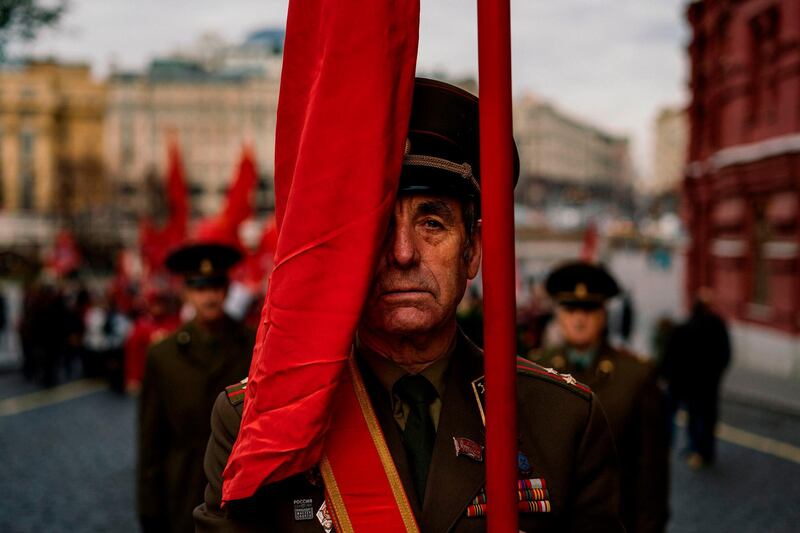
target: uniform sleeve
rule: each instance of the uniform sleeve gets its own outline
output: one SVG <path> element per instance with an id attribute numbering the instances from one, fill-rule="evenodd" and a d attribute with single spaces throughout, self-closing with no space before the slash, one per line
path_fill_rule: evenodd
<path id="1" fill-rule="evenodd" d="M 664 533 L 668 519 L 669 461 L 665 399 L 656 382 L 656 377 L 653 373 L 646 382 L 639 401 L 639 446 L 641 462 L 638 466 L 637 492 L 638 496 L 636 523 L 636 533 Z"/>
<path id="2" fill-rule="evenodd" d="M 139 436 L 137 486 L 138 514 L 144 532 L 159 531 L 168 523 L 165 493 L 165 466 L 169 436 L 165 412 L 162 405 L 163 400 L 159 392 L 161 377 L 156 359 L 148 354 L 140 401 L 139 422 Z"/>
<path id="3" fill-rule="evenodd" d="M 609 425 L 596 397 L 592 395 L 586 426 L 579 446 L 575 464 L 575 478 L 573 482 L 574 492 L 571 496 L 572 519 L 567 530 L 571 533 L 604 533 L 625 532 L 619 517 L 619 481 L 616 454 L 613 443 L 613 439 Z"/>
<path id="4" fill-rule="evenodd" d="M 241 416 L 227 398 L 227 394 L 223 391 L 217 398 L 211 414 L 211 434 L 207 447 L 204 462 L 204 468 L 208 482 L 204 496 L 204 503 L 194 509 L 193 515 L 197 533 L 216 532 L 228 532 L 241 533 L 255 531 L 253 527 L 229 515 L 230 504 L 224 510 L 221 506 L 222 484 L 222 474 L 236 439 L 241 421 Z"/>

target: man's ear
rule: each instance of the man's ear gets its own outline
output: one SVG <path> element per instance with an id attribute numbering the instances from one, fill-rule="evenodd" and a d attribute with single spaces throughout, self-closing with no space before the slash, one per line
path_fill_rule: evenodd
<path id="1" fill-rule="evenodd" d="M 465 250 L 465 259 L 467 266 L 467 279 L 473 279 L 476 277 L 480 267 L 482 250 L 482 225 L 480 220 L 478 220 L 475 225 L 475 229 L 468 245 Z"/>

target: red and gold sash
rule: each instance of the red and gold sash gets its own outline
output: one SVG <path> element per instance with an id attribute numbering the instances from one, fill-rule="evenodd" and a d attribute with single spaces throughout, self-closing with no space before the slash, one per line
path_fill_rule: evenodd
<path id="1" fill-rule="evenodd" d="M 358 369 L 352 356 L 349 362 L 349 369 L 338 388 L 334 403 L 335 409 L 325 442 L 324 453 L 320 466 L 336 531 L 341 533 L 379 531 L 383 533 L 420 532 L 415 518 Z"/>

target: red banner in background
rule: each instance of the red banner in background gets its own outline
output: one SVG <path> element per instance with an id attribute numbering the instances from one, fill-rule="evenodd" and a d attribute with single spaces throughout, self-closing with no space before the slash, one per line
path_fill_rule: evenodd
<path id="1" fill-rule="evenodd" d="M 249 497 L 264 483 L 276 481 L 310 468 L 319 462 L 331 413 L 333 395 L 345 369 L 354 333 L 370 285 L 374 267 L 395 198 L 411 106 L 419 27 L 419 2 L 365 2 L 350 0 L 291 0 L 289 8 L 276 137 L 276 215 L 278 237 L 274 268 L 254 350 L 241 429 L 224 474 L 223 501 Z"/>
<path id="2" fill-rule="evenodd" d="M 168 146 L 168 170 L 165 188 L 169 212 L 169 216 L 163 227 L 157 228 L 148 217 L 140 221 L 139 234 L 140 253 L 146 270 L 145 274 L 149 275 L 163 269 L 166 256 L 171 249 L 179 244 L 186 238 L 187 232 L 189 212 L 188 195 L 179 146 L 175 139 L 171 139 Z"/>

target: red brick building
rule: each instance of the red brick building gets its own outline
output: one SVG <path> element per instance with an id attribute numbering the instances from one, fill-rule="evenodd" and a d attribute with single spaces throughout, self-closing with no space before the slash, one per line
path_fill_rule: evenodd
<path id="1" fill-rule="evenodd" d="M 689 162 L 684 183 L 685 213 L 691 240 L 688 252 L 687 289 L 690 297 L 701 287 L 714 287 L 719 307 L 733 321 L 738 363 L 777 375 L 800 377 L 800 0 L 707 0 L 692 2 L 686 13 L 693 32 L 689 51 L 691 62 L 691 85 Z"/>

